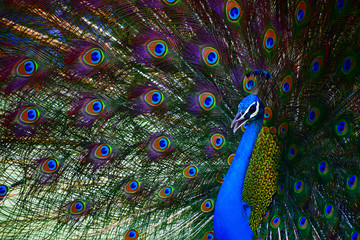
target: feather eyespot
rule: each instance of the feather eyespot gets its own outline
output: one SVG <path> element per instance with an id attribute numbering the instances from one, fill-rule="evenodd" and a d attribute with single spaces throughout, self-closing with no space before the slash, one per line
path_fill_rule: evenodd
<path id="1" fill-rule="evenodd" d="M 179 1 L 177 0 L 163 0 L 166 4 L 170 5 L 174 5 Z"/>
<path id="2" fill-rule="evenodd" d="M 295 181 L 294 188 L 295 193 L 300 193 L 302 192 L 304 188 L 304 184 L 303 181 L 300 180 L 296 182 Z"/>
<path id="3" fill-rule="evenodd" d="M 298 227 L 301 229 L 306 229 L 308 224 L 308 222 L 306 218 L 304 217 L 300 217 L 298 220 Z"/>
<path id="4" fill-rule="evenodd" d="M 59 166 L 59 161 L 57 159 L 53 158 L 48 158 L 50 159 L 47 159 L 43 162 L 41 166 L 41 170 L 45 173 L 53 173 L 58 170 Z"/>
<path id="5" fill-rule="evenodd" d="M 204 47 L 201 52 L 202 58 L 206 65 L 207 65 L 211 67 L 217 65 L 219 62 L 219 58 L 220 58 L 219 54 L 217 50 L 211 47 Z"/>
<path id="6" fill-rule="evenodd" d="M 9 189 L 10 188 L 6 185 L 0 185 L 0 200 L 4 199 L 8 193 Z"/>
<path id="7" fill-rule="evenodd" d="M 217 173 L 216 178 L 217 182 L 219 183 L 223 183 L 224 180 L 226 175 L 225 173 L 219 172 L 221 173 Z"/>
<path id="8" fill-rule="evenodd" d="M 276 45 L 276 35 L 273 29 L 269 29 L 265 34 L 264 39 L 264 43 L 263 41 L 264 48 L 268 51 L 270 51 L 274 49 Z"/>
<path id="9" fill-rule="evenodd" d="M 271 108 L 267 107 L 265 107 L 264 120 L 265 121 L 270 121 L 272 118 L 272 112 Z"/>
<path id="10" fill-rule="evenodd" d="M 150 54 L 152 56 L 156 58 L 160 58 L 164 57 L 167 53 L 168 51 L 168 47 L 166 43 L 162 40 L 154 40 L 150 42 L 149 42 L 147 46 L 148 51 Z"/>
<path id="11" fill-rule="evenodd" d="M 257 240 L 264 240 L 264 237 L 262 236 L 258 236 L 253 239 Z"/>
<path id="12" fill-rule="evenodd" d="M 296 9 L 295 14 L 296 22 L 299 24 L 303 23 L 305 21 L 307 12 L 306 11 L 306 5 L 304 1 L 303 1 L 299 3 Z"/>
<path id="13" fill-rule="evenodd" d="M 246 75 L 245 76 L 243 82 L 243 88 L 247 93 L 251 93 L 252 89 L 254 89 L 257 85 L 257 77 L 253 74 L 248 74 Z"/>
<path id="14" fill-rule="evenodd" d="M 278 188 L 278 193 L 281 194 L 283 193 L 285 189 L 283 184 L 280 184 Z"/>
<path id="15" fill-rule="evenodd" d="M 245 132 L 246 128 L 249 126 L 249 122 L 245 122 L 247 123 L 241 125 L 241 128 L 242 132 Z"/>
<path id="16" fill-rule="evenodd" d="M 286 123 L 282 123 L 279 127 L 278 129 L 278 133 L 281 137 L 285 137 L 287 135 L 288 129 L 288 124 Z"/>
<path id="17" fill-rule="evenodd" d="M 326 161 L 323 161 L 319 164 L 318 169 L 320 175 L 324 175 L 328 174 L 329 168 L 328 170 L 328 165 Z"/>
<path id="18" fill-rule="evenodd" d="M 335 127 L 336 132 L 338 136 L 343 136 L 347 134 L 349 130 L 349 127 L 347 122 L 348 121 L 342 120 L 338 122 Z"/>
<path id="19" fill-rule="evenodd" d="M 290 93 L 292 88 L 292 78 L 291 76 L 287 76 L 283 79 L 280 90 L 283 95 L 286 95 Z"/>
<path id="20" fill-rule="evenodd" d="M 345 59 L 343 65 L 342 69 L 343 73 L 347 75 L 353 71 L 355 66 L 355 60 L 351 57 L 349 57 Z"/>
<path id="21" fill-rule="evenodd" d="M 240 19 L 242 12 L 240 5 L 235 1 L 231 0 L 228 0 L 226 4 L 226 14 L 229 21 L 234 22 L 238 21 Z"/>
<path id="22" fill-rule="evenodd" d="M 98 99 L 94 99 L 92 100 L 86 104 L 85 109 L 86 113 L 90 115 L 98 115 L 102 113 L 105 107 L 105 105 L 102 100 Z"/>
<path id="23" fill-rule="evenodd" d="M 231 154 L 227 159 L 227 163 L 230 165 L 231 165 L 234 158 L 235 154 Z"/>
<path id="24" fill-rule="evenodd" d="M 317 57 L 312 61 L 311 66 L 311 71 L 313 75 L 315 75 L 319 73 L 321 69 L 323 63 L 323 59 L 322 56 L 319 56 Z"/>
<path id="25" fill-rule="evenodd" d="M 326 218 L 331 218 L 333 216 L 334 210 L 332 205 L 330 204 L 329 204 L 325 206 L 324 213 Z"/>
<path id="26" fill-rule="evenodd" d="M 144 101 L 150 106 L 154 107 L 158 106 L 163 102 L 164 98 L 164 97 L 161 91 L 157 90 L 152 90 L 148 92 L 147 92 L 144 97 Z"/>
<path id="27" fill-rule="evenodd" d="M 103 159 L 101 160 L 109 158 L 110 154 L 111 156 L 112 151 L 112 147 L 110 145 L 106 144 L 102 144 L 100 145 L 95 149 L 93 153 L 94 157 L 98 158 L 99 159 Z"/>
<path id="28" fill-rule="evenodd" d="M 98 66 L 102 63 L 104 59 L 104 55 L 103 51 L 99 48 L 92 48 L 85 52 L 82 57 L 83 61 L 86 65 L 94 67 Z"/>
<path id="29" fill-rule="evenodd" d="M 168 198 L 172 196 L 173 195 L 173 191 L 174 191 L 173 187 L 169 186 L 164 186 L 166 187 L 163 187 L 159 193 L 159 196 L 162 198 Z"/>
<path id="30" fill-rule="evenodd" d="M 168 138 L 164 136 L 161 136 L 157 138 L 153 141 L 152 148 L 157 152 L 164 152 L 168 149 L 169 149 L 171 143 L 169 139 Z"/>
<path id="31" fill-rule="evenodd" d="M 215 238 L 214 234 L 211 230 L 210 232 L 206 232 L 203 237 L 203 240 L 214 240 Z"/>
<path id="32" fill-rule="evenodd" d="M 294 145 L 290 145 L 289 155 L 290 159 L 292 159 L 296 157 L 297 153 L 298 149 L 297 151 L 297 146 L 293 144 Z"/>
<path id="33" fill-rule="evenodd" d="M 36 73 L 38 67 L 37 63 L 33 60 L 29 59 L 26 59 L 24 60 L 18 64 L 16 68 L 16 72 L 19 76 L 24 77 L 29 77 Z"/>
<path id="34" fill-rule="evenodd" d="M 187 167 L 183 170 L 183 176 L 187 178 L 195 178 L 198 174 L 198 168 L 196 166 L 192 165 L 191 165 Z"/>
<path id="35" fill-rule="evenodd" d="M 356 176 L 354 175 L 352 176 L 347 178 L 347 188 L 350 190 L 356 190 L 358 185 L 358 180 Z"/>
<path id="36" fill-rule="evenodd" d="M 34 107 L 28 107 L 22 111 L 19 115 L 19 119 L 22 123 L 29 124 L 35 123 L 39 118 L 39 114 L 40 116 L 38 109 L 37 109 Z"/>
<path id="37" fill-rule="evenodd" d="M 337 0 L 336 3 L 336 7 L 338 10 L 342 10 L 344 8 L 345 4 L 345 0 Z"/>
<path id="38" fill-rule="evenodd" d="M 357 232 L 353 232 L 351 236 L 351 240 L 359 240 L 359 233 Z"/>
<path id="39" fill-rule="evenodd" d="M 70 212 L 77 215 L 83 213 L 85 210 L 85 206 L 86 206 L 85 202 L 80 200 L 77 200 L 73 202 L 70 208 Z"/>
<path id="40" fill-rule="evenodd" d="M 214 95 L 210 93 L 203 93 L 199 95 L 198 100 L 199 103 L 201 107 L 205 110 L 211 110 L 216 104 L 216 99 Z"/>
<path id="41" fill-rule="evenodd" d="M 280 217 L 278 216 L 274 216 L 271 221 L 271 227 L 276 228 L 278 228 L 280 224 Z"/>
<path id="42" fill-rule="evenodd" d="M 138 239 L 139 235 L 138 231 L 135 229 L 131 229 L 127 231 L 125 235 L 125 240 L 134 240 Z"/>
<path id="43" fill-rule="evenodd" d="M 318 108 L 317 108 L 314 107 L 309 110 L 308 116 L 306 121 L 308 125 L 312 125 L 316 123 L 318 120 L 320 116 L 320 112 Z"/>
<path id="44" fill-rule="evenodd" d="M 262 221 L 266 221 L 269 217 L 269 215 L 270 215 L 268 211 L 266 211 L 262 218 Z"/>
<path id="45" fill-rule="evenodd" d="M 136 180 L 133 180 L 129 181 L 126 185 L 124 190 L 126 191 L 124 192 L 130 193 L 132 194 L 137 192 L 140 188 L 141 186 L 141 182 L 140 182 Z"/>
<path id="46" fill-rule="evenodd" d="M 217 150 L 221 149 L 224 145 L 225 143 L 225 139 L 223 135 L 219 134 L 215 134 L 211 136 L 211 145 Z"/>
<path id="47" fill-rule="evenodd" d="M 213 200 L 209 199 L 208 199 L 204 201 L 201 206 L 201 211 L 207 213 L 205 212 L 209 212 L 213 210 L 214 208 L 214 204 Z"/>

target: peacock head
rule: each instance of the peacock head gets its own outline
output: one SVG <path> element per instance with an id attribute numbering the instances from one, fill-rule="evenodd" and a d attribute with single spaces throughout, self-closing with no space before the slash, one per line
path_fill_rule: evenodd
<path id="1" fill-rule="evenodd" d="M 240 103 L 238 107 L 238 112 L 235 117 L 231 124 L 231 127 L 235 126 L 233 131 L 234 133 L 244 124 L 248 123 L 250 124 L 256 120 L 260 120 L 262 121 L 264 117 L 264 105 L 256 95 L 250 95 L 246 97 L 240 102 Z"/>

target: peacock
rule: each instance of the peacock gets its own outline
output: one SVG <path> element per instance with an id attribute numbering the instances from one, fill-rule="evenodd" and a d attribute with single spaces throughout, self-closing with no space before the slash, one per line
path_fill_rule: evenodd
<path id="1" fill-rule="evenodd" d="M 341 239 L 358 240 L 360 232 L 360 4 L 357 0 L 50 0 L 0 0 L 0 239 L 143 239 L 200 240 Z"/>

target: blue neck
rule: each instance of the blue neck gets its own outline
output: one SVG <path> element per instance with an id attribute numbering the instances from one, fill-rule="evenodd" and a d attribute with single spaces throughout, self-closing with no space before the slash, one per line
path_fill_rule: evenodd
<path id="1" fill-rule="evenodd" d="M 243 186 L 247 169 L 255 143 L 262 127 L 263 119 L 260 118 L 250 123 L 242 137 L 235 156 L 223 182 L 217 198 L 215 208 L 214 225 L 215 239 L 220 240 L 231 240 L 235 239 L 252 240 L 253 233 L 248 223 L 250 215 L 250 209 L 247 203 L 243 202 L 242 193 Z"/>

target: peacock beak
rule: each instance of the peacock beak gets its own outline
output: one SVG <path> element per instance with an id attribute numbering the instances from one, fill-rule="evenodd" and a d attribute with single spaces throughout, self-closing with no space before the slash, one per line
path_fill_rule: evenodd
<path id="1" fill-rule="evenodd" d="M 249 120 L 245 118 L 245 115 L 242 115 L 242 112 L 238 112 L 235 117 L 231 124 L 231 129 L 234 125 L 233 133 L 234 133 L 244 124 Z"/>

